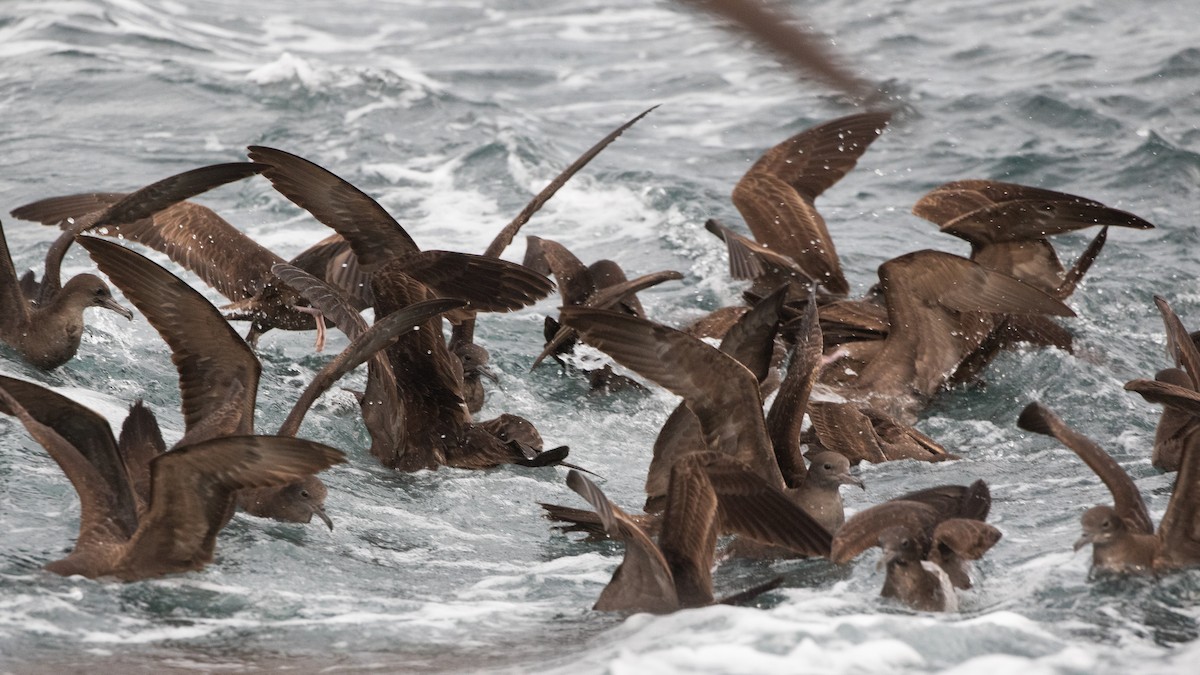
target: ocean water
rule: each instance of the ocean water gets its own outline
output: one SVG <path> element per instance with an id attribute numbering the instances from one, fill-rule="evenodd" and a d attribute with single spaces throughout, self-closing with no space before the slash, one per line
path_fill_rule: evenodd
<path id="1" fill-rule="evenodd" d="M 978 385 L 943 393 L 918 425 L 964 459 L 936 465 L 906 462 L 860 467 L 870 490 L 846 494 L 852 511 L 919 487 L 984 478 L 995 496 L 992 521 L 1005 535 L 982 563 L 957 615 L 923 615 L 881 599 L 875 551 L 843 570 L 822 561 L 729 562 L 717 570 L 718 593 L 782 574 L 787 583 L 752 607 L 711 607 L 662 616 L 602 614 L 589 609 L 621 557 L 619 545 L 576 542 L 540 518 L 539 500 L 582 506 L 557 468 L 394 473 L 374 463 L 353 399 L 338 389 L 318 401 L 300 433 L 347 450 L 351 461 L 324 474 L 335 531 L 236 517 L 219 539 L 216 562 L 202 572 L 129 584 L 54 577 L 39 568 L 69 550 L 77 533 L 79 504 L 60 470 L 12 419 L 0 419 L 0 671 L 484 671 L 580 673 L 1058 673 L 1193 672 L 1200 653 L 1200 571 L 1149 581 L 1088 582 L 1089 554 L 1071 552 L 1082 510 L 1109 499 L 1104 487 L 1070 451 L 1014 428 L 1021 407 L 1039 399 L 1103 445 L 1135 476 L 1156 519 L 1164 511 L 1172 482 L 1148 462 L 1158 410 L 1122 390 L 1123 382 L 1166 366 L 1163 329 L 1150 296 L 1167 296 L 1189 327 L 1200 327 L 1194 212 L 1200 187 L 1199 9 L 1165 1 L 1075 0 L 850 0 L 786 3 L 834 44 L 859 74 L 881 84 L 898 117 L 851 174 L 819 200 L 855 292 L 866 290 L 883 260 L 920 247 L 966 253 L 966 246 L 909 213 L 925 190 L 962 177 L 1002 179 L 1081 194 L 1139 214 L 1158 226 L 1150 232 L 1114 231 L 1084 286 L 1070 299 L 1078 354 L 1024 349 L 1001 356 Z M 708 216 L 741 226 L 728 194 L 745 169 L 768 147 L 801 129 L 856 109 L 818 83 L 798 78 L 744 39 L 667 0 L 324 1 L 11 0 L 0 5 L 0 205 L 4 212 L 36 198 L 88 190 L 124 191 L 198 165 L 242 159 L 247 144 L 268 144 L 310 157 L 374 195 L 424 247 L 479 251 L 546 181 L 609 130 L 652 104 L 662 106 L 615 142 L 527 225 L 524 232 L 559 240 L 586 261 L 612 257 L 633 274 L 675 268 L 686 277 L 641 295 L 650 316 L 675 326 L 740 297 L 719 242 L 702 229 Z M 599 397 L 551 364 L 529 372 L 554 296 L 523 312 L 483 317 L 477 330 L 502 376 L 481 417 L 510 411 L 534 419 L 549 444 L 570 444 L 572 460 L 604 476 L 603 489 L 622 506 L 638 507 L 653 437 L 677 400 L 661 390 Z M 47 375 L 0 351 L 0 372 L 51 386 L 91 406 L 117 425 L 133 400 L 144 397 L 174 440 L 182 434 L 176 379 L 166 347 L 144 319 L 94 313 L 78 359 Z M 329 233 L 256 177 L 200 199 L 285 258 Z M 272 431 L 328 355 L 312 354 L 312 335 L 275 332 L 262 339 L 258 429 Z M 55 230 L 2 218 L 18 270 L 39 266 Z M 1057 237 L 1064 260 L 1074 259 L 1093 232 Z M 74 250 L 65 273 L 94 269 L 84 252 Z M 523 238 L 504 257 L 521 260 Z"/>

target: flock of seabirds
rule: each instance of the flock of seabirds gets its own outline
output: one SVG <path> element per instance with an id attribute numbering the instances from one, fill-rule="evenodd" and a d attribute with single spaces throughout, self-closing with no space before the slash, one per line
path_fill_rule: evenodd
<path id="1" fill-rule="evenodd" d="M 134 401 L 117 437 L 101 415 L 36 383 L 0 376 L 0 412 L 14 416 L 62 468 L 81 500 L 80 531 L 71 554 L 45 565 L 53 573 L 129 581 L 201 569 L 213 560 L 217 535 L 235 512 L 303 524 L 316 517 L 332 527 L 318 473 L 347 459 L 341 450 L 295 437 L 310 405 L 346 373 L 365 362 L 368 376 L 358 398 L 374 458 L 399 472 L 450 467 L 481 470 L 505 464 L 568 467 L 567 483 L 592 509 L 545 504 L 545 514 L 563 528 L 623 541 L 626 555 L 594 607 L 599 610 L 663 612 L 715 603 L 712 572 L 717 559 L 822 557 L 844 564 L 877 545 L 887 572 L 882 594 L 924 611 L 952 610 L 971 579 L 968 568 L 1002 537 L 987 520 L 991 498 L 985 482 L 924 488 L 845 517 L 840 488 L 864 485 L 850 470 L 858 462 L 954 460 L 954 455 L 912 426 L 927 403 L 946 386 L 972 381 L 1001 350 L 1024 344 L 1071 350 L 1071 333 L 1055 319 L 1074 315 L 1064 303 L 1102 250 L 1108 227 L 1152 228 L 1144 219 L 1086 198 L 1039 188 L 981 179 L 949 182 L 922 196 L 912 211 L 972 245 L 969 258 L 929 249 L 907 253 L 880 264 L 877 283 L 863 297 L 850 297 L 833 241 L 813 202 L 850 170 L 889 124 L 889 112 L 862 112 L 814 126 L 769 149 L 738 181 L 731 196 L 748 232 L 711 220 L 705 227 L 726 243 L 732 278 L 749 281 L 744 304 L 719 308 L 687 327 L 671 328 L 647 318 L 636 293 L 683 276 L 668 270 L 629 279 L 615 261 L 583 262 L 554 240 L 529 236 L 523 265 L 499 258 L 524 224 L 563 184 L 649 110 L 614 130 L 557 177 L 480 254 L 422 249 L 376 201 L 332 172 L 283 150 L 252 145 L 248 161 L 200 167 L 129 193 L 86 193 L 45 199 L 12 210 L 12 216 L 62 228 L 48 251 L 40 281 L 31 270 L 19 279 L 0 233 L 0 340 L 35 367 L 54 370 L 78 353 L 86 308 L 97 307 L 134 317 L 92 273 L 60 281 L 62 257 L 76 243 L 161 335 L 178 370 L 185 433 L 169 450 L 150 409 Z M 546 448 L 534 422 L 511 414 L 477 421 L 492 373 L 487 350 L 474 342 L 474 322 L 540 301 L 556 289 L 563 301 L 559 316 L 545 318 L 543 359 L 562 359 L 581 341 L 682 399 L 654 441 L 642 514 L 621 509 L 579 468 L 567 463 L 568 447 Z M 1134 481 L 1102 448 L 1035 402 L 1016 421 L 1025 430 L 1052 436 L 1076 453 L 1110 489 L 1114 503 L 1086 510 L 1077 547 L 1093 546 L 1093 573 L 1155 575 L 1200 563 L 1200 333 L 1190 334 L 1165 301 L 1157 297 L 1174 366 L 1125 387 L 1164 407 L 1152 452 L 1156 468 L 1178 472 L 1173 496 L 1156 531 Z M 257 175 L 335 232 L 287 262 L 191 198 L 217 186 Z M 275 434 L 258 433 L 253 422 L 261 366 L 252 347 L 270 329 L 315 330 L 320 350 L 329 324 L 346 333 L 350 344 L 315 375 Z M 188 284 L 133 249 L 158 250 L 228 298 L 221 311 Z M 1063 266 L 1049 237 L 1094 226 L 1100 231 L 1070 268 Z M 607 367 L 581 374 L 596 388 L 644 387 Z M 779 584 L 777 578 L 718 601 L 744 602 Z M 228 321 L 251 322 L 245 340 Z"/>

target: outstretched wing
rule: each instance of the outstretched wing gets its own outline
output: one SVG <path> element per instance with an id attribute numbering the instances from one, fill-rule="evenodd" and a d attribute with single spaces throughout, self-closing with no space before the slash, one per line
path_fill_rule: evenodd
<path id="1" fill-rule="evenodd" d="M 847 520 L 833 538 L 830 559 L 839 564 L 848 562 L 869 548 L 878 545 L 880 534 L 893 527 L 901 527 L 912 531 L 927 532 L 943 519 L 936 509 L 924 503 L 900 499 L 885 502 L 861 511 Z"/>
<path id="2" fill-rule="evenodd" d="M 836 251 L 823 219 L 812 202 L 853 168 L 864 151 L 882 132 L 891 117 L 889 112 L 853 114 L 806 130 L 771 148 L 751 168 L 735 186 L 732 198 L 758 243 L 790 258 L 832 293 L 845 295 L 849 288 L 840 267 Z"/>
<path id="3" fill-rule="evenodd" d="M 252 434 L 256 395 L 261 366 L 255 355 L 210 302 L 184 282 L 163 268 L 139 254 L 118 244 L 97 238 L 81 237 L 78 242 L 87 249 L 101 270 L 114 282 L 155 328 L 172 350 L 172 359 L 178 371 L 187 438 L 192 442 L 215 436 Z M 206 431 L 198 436 L 193 431 L 201 427 Z M 223 418 L 219 424 L 213 424 L 217 417 Z"/>
<path id="4" fill-rule="evenodd" d="M 57 463 L 75 488 L 81 503 L 81 519 L 78 546 L 85 546 L 90 542 L 120 543 L 134 534 L 138 523 L 136 506 L 126 473 L 107 422 L 94 412 L 38 385 L 9 378 L 0 378 L 0 411 L 18 418 L 32 437 L 41 444 Z"/>
<path id="5" fill-rule="evenodd" d="M 613 504 L 595 484 L 578 471 L 570 469 L 567 479 L 567 485 L 592 505 L 609 535 L 622 540 L 626 547 L 625 558 L 602 593 L 594 608 L 603 611 L 633 611 L 666 612 L 679 608 L 679 600 L 667 561 L 658 548 L 641 529 Z"/>
<path id="6" fill-rule="evenodd" d="M 22 292 L 3 231 L 0 225 L 0 335 L 10 335 L 23 326 L 27 324 L 31 310 L 30 302 Z"/>
<path id="7" fill-rule="evenodd" d="M 207 208 L 184 201 L 219 186 L 257 174 L 266 167 L 252 163 L 238 162 L 205 166 L 168 177 L 126 195 L 97 193 L 46 199 L 17 209 L 19 216 L 61 226 L 66 231 L 47 252 L 42 294 L 43 303 L 60 288 L 60 269 L 63 258 L 77 234 L 89 232 L 133 240 L 166 254 L 175 262 L 186 267 L 227 297 L 235 301 L 253 294 L 254 290 L 277 258 Z M 81 213 L 69 213 L 72 208 L 84 208 L 90 204 L 100 204 L 102 208 Z M 109 197 L 118 197 L 114 202 L 105 203 Z"/>
<path id="8" fill-rule="evenodd" d="M 309 212 L 319 221 L 335 230 L 350 242 L 361 266 L 367 271 L 371 271 L 397 257 L 415 254 L 420 250 L 411 237 L 387 211 L 373 199 L 348 182 L 313 162 L 281 150 L 260 146 L 250 146 L 249 158 L 269 167 L 262 174 L 270 180 L 277 190 L 291 201 Z"/>
<path id="9" fill-rule="evenodd" d="M 287 437 L 257 436 L 227 436 L 202 442 L 165 453 L 151 463 L 152 483 L 149 508 L 122 564 L 126 576 L 149 576 L 193 567 L 211 561 L 216 535 L 228 520 L 236 490 L 281 485 L 313 474 L 346 460 L 342 452 L 319 443 Z"/>
<path id="10" fill-rule="evenodd" d="M 764 543 L 784 547 L 802 555 L 828 557 L 832 539 L 829 532 L 778 488 L 771 485 L 734 459 L 714 453 L 702 453 L 685 458 L 676 464 L 690 471 L 703 470 L 720 505 L 722 532 L 744 535 Z"/>
<path id="11" fill-rule="evenodd" d="M 1077 454 L 1097 475 L 1108 488 L 1112 495 L 1117 513 L 1137 531 L 1146 534 L 1153 534 L 1154 528 L 1142 497 L 1132 479 L 1116 461 L 1095 442 L 1070 428 L 1050 410 L 1039 403 L 1029 403 L 1022 412 L 1016 424 L 1024 430 L 1053 437 Z"/>
<path id="12" fill-rule="evenodd" d="M 294 436 L 298 431 L 303 418 L 314 401 L 340 378 L 391 344 L 405 332 L 409 332 L 435 315 L 464 305 L 464 301 L 449 299 L 434 299 L 413 304 L 384 317 L 356 338 L 336 357 L 321 369 L 305 389 L 281 426 L 279 436 Z"/>
<path id="13" fill-rule="evenodd" d="M 757 382 L 753 374 L 734 359 L 696 338 L 653 322 L 617 312 L 565 306 L 562 310 L 563 323 L 578 331 L 587 343 L 605 352 L 620 363 L 682 397 L 698 418 L 709 450 L 727 454 L 748 465 L 768 482 L 783 487 L 783 481 L 767 434 Z"/>

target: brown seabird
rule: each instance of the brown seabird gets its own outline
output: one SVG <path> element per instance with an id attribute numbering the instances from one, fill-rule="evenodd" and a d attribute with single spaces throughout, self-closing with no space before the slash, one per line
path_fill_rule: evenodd
<path id="1" fill-rule="evenodd" d="M 1078 265 L 1070 273 L 1064 268 L 1047 237 L 1095 226 L 1118 226 L 1141 230 L 1154 228 L 1152 224 L 1135 215 L 1080 196 L 1034 187 L 985 179 L 965 179 L 943 184 L 925 194 L 913 207 L 913 213 L 939 226 L 940 231 L 963 239 L 971 245 L 971 259 L 989 268 L 1010 275 L 1060 299 L 1070 296 L 1099 251 L 1092 253 L 1081 269 Z"/>
<path id="2" fill-rule="evenodd" d="M 0 226 L 0 340 L 12 347 L 28 362 L 39 368 L 50 370 L 62 365 L 74 357 L 82 339 L 84 310 L 89 307 L 106 308 L 132 320 L 132 313 L 114 300 L 108 286 L 100 278 L 90 274 L 82 274 L 71 278 L 63 288 L 35 305 L 22 289 L 16 274 L 3 232 Z"/>
<path id="3" fill-rule="evenodd" d="M 178 371 L 185 431 L 176 448 L 223 436 L 248 436 L 254 434 L 254 418 L 261 365 L 249 347 L 203 296 L 169 272 L 136 252 L 109 241 L 83 236 L 78 241 L 155 328 L 172 350 L 172 359 Z M 398 332 L 411 332 L 412 327 L 436 312 L 459 306 L 459 302 L 443 300 L 414 308 L 387 326 L 389 335 L 363 335 L 318 374 L 300 398 L 280 431 L 280 435 L 294 435 L 311 402 L 336 379 L 388 343 Z M 238 492 L 238 505 L 249 514 L 293 522 L 309 522 L 314 515 L 333 528 L 323 509 L 326 487 L 313 475 L 292 484 Z"/>
<path id="4" fill-rule="evenodd" d="M 371 453 L 385 465 L 406 472 L 446 465 L 461 468 L 488 468 L 511 462 L 534 467 L 560 462 L 568 454 L 565 446 L 543 452 L 541 439 L 531 422 L 514 415 L 503 415 L 492 420 L 476 423 L 467 409 L 463 392 L 463 373 L 442 336 L 440 318 L 432 316 L 368 362 L 367 386 L 359 399 L 365 423 L 372 438 Z M 365 321 L 352 309 L 339 291 L 301 270 L 285 265 L 277 265 L 274 271 L 306 296 L 316 308 L 329 315 L 351 336 L 367 329 Z M 401 311 L 427 300 L 430 290 L 404 273 L 402 265 L 388 266 L 376 273 L 372 280 L 377 312 Z"/>
<path id="5" fill-rule="evenodd" d="M 861 408 L 854 402 L 811 401 L 807 410 L 812 424 L 804 439 L 814 449 L 822 448 L 844 455 L 854 464 L 864 461 L 871 463 L 908 459 L 932 462 L 959 459 L 935 440 L 911 426 L 902 424 L 886 414 L 868 407 Z"/>
<path id="6" fill-rule="evenodd" d="M 1072 429 L 1047 408 L 1036 402 L 1028 405 L 1018 418 L 1018 426 L 1028 431 L 1051 436 L 1070 449 L 1088 465 L 1108 488 L 1113 498 L 1113 504 L 1090 507 L 1081 517 L 1082 535 L 1075 543 L 1076 550 L 1090 543 L 1093 548 L 1092 572 L 1106 574 L 1154 574 L 1200 564 L 1200 540 L 1194 527 L 1200 512 L 1200 456 L 1190 452 L 1184 455 L 1166 511 L 1156 532 L 1140 492 L 1130 477 L 1113 458 L 1092 440 Z"/>
<path id="7" fill-rule="evenodd" d="M 619 126 L 593 145 L 558 175 L 522 209 L 520 213 L 501 230 L 482 254 L 487 257 L 498 258 L 511 243 L 525 223 L 572 177 L 629 128 L 659 106 L 655 105 L 645 110 Z M 489 356 L 484 348 L 474 342 L 475 320 L 474 315 L 452 326 L 450 342 L 450 350 L 462 360 L 464 375 L 464 391 L 469 411 L 475 413 L 482 408 L 484 397 L 483 378 L 497 380 L 486 368 Z M 611 383 L 617 386 L 621 382 L 619 377 L 606 378 L 604 374 L 599 374 L 600 380 L 592 389 L 605 388 Z M 550 275 L 550 270 L 543 259 L 540 267 L 530 267 L 544 276 Z M 525 263 L 529 268 L 533 251 L 536 246 L 531 242 L 527 249 Z M 592 273 L 601 278 L 607 270 L 599 269 Z M 631 301 L 641 310 L 635 295 Z M 478 367 L 480 363 L 485 364 L 484 368 Z"/>
<path id="8" fill-rule="evenodd" d="M 32 383 L 0 377 L 0 403 L 7 414 L 15 415 L 57 463 L 75 487 L 81 506 L 79 535 L 69 556 L 45 565 L 46 570 L 65 576 L 80 575 L 91 578 L 112 576 L 127 581 L 201 569 L 212 561 L 217 535 L 233 513 L 236 491 L 283 485 L 345 461 L 343 453 L 319 443 L 287 437 L 257 436 L 229 436 L 210 439 L 143 460 L 124 431 L 119 445 L 104 418 L 77 403 Z M 142 424 L 149 412 L 135 404 L 125 427 Z"/>
<path id="9" fill-rule="evenodd" d="M 611 502 L 597 486 L 577 471 L 568 472 L 567 485 L 591 503 L 607 535 L 625 542 L 625 557 L 593 608 L 602 611 L 641 611 L 662 613 L 714 603 L 712 573 L 717 535 L 723 531 L 732 531 L 809 556 L 827 556 L 831 536 L 802 509 L 742 463 L 717 453 L 699 452 L 681 459 L 672 466 L 669 491 L 656 546 L 638 523 Z M 739 600 L 748 599 L 779 584 L 777 580 L 734 596 Z"/>
<path id="10" fill-rule="evenodd" d="M 358 268 L 371 277 L 386 267 L 394 273 L 402 273 L 420 284 L 436 297 L 454 298 L 468 301 L 466 311 L 458 309 L 456 320 L 466 319 L 470 311 L 507 312 L 526 306 L 548 295 L 554 287 L 548 280 L 518 264 L 492 257 L 447 251 L 421 251 L 411 237 L 387 211 L 373 199 L 340 177 L 308 160 L 284 151 L 260 146 L 250 146 L 250 158 L 269 167 L 262 172 L 282 195 L 309 212 L 319 221 L 332 228 L 348 242 L 357 260 Z"/>
<path id="11" fill-rule="evenodd" d="M 968 566 L 969 561 L 978 559 L 1002 537 L 1000 531 L 984 522 L 990 509 L 990 493 L 984 481 L 977 481 L 969 486 L 943 486 L 914 492 L 866 509 L 850 518 L 834 537 L 830 559 L 838 563 L 847 563 L 868 548 L 878 546 L 884 551 L 880 564 L 887 569 L 881 596 L 895 599 L 921 611 L 957 611 L 957 595 L 954 588 L 971 588 Z"/>
<path id="12" fill-rule="evenodd" d="M 775 404 L 781 407 L 779 415 L 764 419 L 758 379 L 745 365 L 726 353 L 682 332 L 642 319 L 617 312 L 565 306 L 562 310 L 564 324 L 577 330 L 585 342 L 609 354 L 618 362 L 680 396 L 696 418 L 700 433 L 693 451 L 709 451 L 728 456 L 748 467 L 765 483 L 804 508 L 829 531 L 836 529 L 844 517 L 838 487 L 847 483 L 863 485 L 849 473 L 849 464 L 840 456 L 814 458 L 814 467 L 806 467 L 794 434 L 796 417 L 803 417 L 811 373 L 817 366 L 812 357 L 819 356 L 820 334 L 802 329 L 801 333 L 811 335 L 797 344 L 816 343 L 812 349 L 799 348 Z M 682 445 L 675 453 L 683 456 L 670 463 L 660 457 L 661 465 L 669 468 L 691 454 Z M 646 482 L 652 509 L 656 488 L 653 479 Z M 810 326 L 815 326 L 815 310 L 808 316 Z"/>
<path id="13" fill-rule="evenodd" d="M 889 328 L 886 339 L 846 343 L 838 347 L 846 356 L 824 371 L 822 382 L 829 384 L 837 393 L 865 408 L 873 408 L 906 425 L 915 421 L 917 413 L 945 383 L 946 379 L 992 330 L 990 322 L 971 321 L 981 313 L 1075 315 L 1064 303 L 1025 283 L 957 255 L 925 249 L 891 259 L 879 266 L 880 287 L 887 309 Z"/>
<path id="14" fill-rule="evenodd" d="M 231 301 L 225 308 L 229 320 L 247 320 L 253 323 L 246 339 L 253 346 L 262 334 L 274 328 L 289 330 L 318 330 L 318 348 L 323 345 L 323 325 L 300 303 L 299 295 L 273 278 L 270 269 L 284 260 L 249 237 L 212 210 L 184 199 L 190 196 L 173 189 L 174 203 L 160 205 L 157 212 L 142 208 L 137 214 L 125 212 L 118 218 L 95 218 L 118 201 L 130 202 L 140 193 L 89 193 L 44 199 L 13 210 L 13 216 L 59 226 L 75 234 L 84 232 L 122 238 L 139 243 L 167 255 L 174 262 L 186 268 Z M 321 240 L 292 259 L 291 263 L 339 286 L 362 310 L 370 305 L 369 285 L 347 241 L 336 234 Z M 243 162 L 203 167 L 175 177 L 217 175 L 226 171 L 232 180 L 261 172 L 266 166 Z"/>
<path id="15" fill-rule="evenodd" d="M 609 261 L 598 270 L 601 274 L 594 274 L 592 266 L 586 266 L 565 247 L 555 241 L 530 236 L 531 249 L 537 251 L 557 282 L 564 306 L 588 307 L 602 309 L 616 309 L 635 316 L 645 317 L 635 293 L 667 281 L 683 279 L 681 273 L 669 270 L 652 273 L 628 280 L 618 265 Z M 530 367 L 535 368 L 548 356 L 557 357 L 570 351 L 576 339 L 575 331 L 547 317 L 545 329 L 546 345 Z M 527 255 L 526 267 L 530 262 Z"/>
<path id="16" fill-rule="evenodd" d="M 1185 454 L 1200 446 L 1200 420 L 1190 411 L 1170 403 L 1157 394 L 1169 394 L 1174 401 L 1186 400 L 1200 391 L 1200 350 L 1196 345 L 1200 333 L 1189 333 L 1164 298 L 1155 295 L 1154 300 L 1163 318 L 1167 336 L 1167 350 L 1176 367 L 1158 371 L 1153 381 L 1135 380 L 1126 384 L 1126 389 L 1137 392 L 1151 402 L 1165 404 L 1156 428 L 1152 460 L 1154 466 L 1163 471 L 1177 471 Z"/>
<path id="17" fill-rule="evenodd" d="M 1154 226 L 1138 216 L 1083 197 L 1041 188 L 984 179 L 967 179 L 947 183 L 931 190 L 914 205 L 912 213 L 938 225 L 941 231 L 963 239 L 971 245 L 971 259 L 990 269 L 1007 274 L 1036 287 L 1059 300 L 1064 300 L 1071 295 L 1105 245 L 1108 226 L 1150 229 Z M 1071 334 L 1047 317 L 1035 315 L 1010 315 L 1003 317 L 979 317 L 995 325 L 988 336 L 949 379 L 955 384 L 970 381 L 1002 350 L 1020 342 L 1056 347 L 1070 352 L 1072 348 Z M 1065 269 L 1048 237 L 1093 226 L 1104 226 L 1069 271 Z"/>
<path id="18" fill-rule="evenodd" d="M 814 200 L 852 169 L 870 144 L 881 135 L 892 115 L 886 112 L 867 112 L 836 119 L 805 130 L 772 147 L 741 178 L 733 190 L 732 199 L 757 242 L 772 252 L 789 258 L 827 291 L 837 297 L 849 293 L 849 287 L 841 270 L 835 247 L 823 219 L 814 206 Z M 773 274 L 758 278 L 765 292 L 777 288 L 782 280 Z"/>

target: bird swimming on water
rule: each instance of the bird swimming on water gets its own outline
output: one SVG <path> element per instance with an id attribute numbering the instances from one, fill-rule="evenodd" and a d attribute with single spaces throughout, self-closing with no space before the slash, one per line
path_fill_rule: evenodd
<path id="1" fill-rule="evenodd" d="M 969 486 L 946 485 L 913 492 L 866 509 L 852 516 L 833 538 L 830 559 L 837 563 L 846 563 L 871 547 L 878 546 L 884 551 L 879 565 L 887 571 L 881 596 L 896 599 L 919 611 L 957 611 L 958 605 L 957 588 L 970 589 L 969 561 L 979 559 L 1002 538 L 999 530 L 985 522 L 991 503 L 990 491 L 984 481 L 976 481 Z"/>
<path id="2" fill-rule="evenodd" d="M 115 301 L 107 284 L 94 274 L 83 274 L 73 277 L 60 289 L 37 303 L 23 292 L 14 267 L 3 232 L 0 227 L 0 340 L 12 347 L 28 362 L 41 369 L 53 370 L 75 357 L 80 345 L 84 323 L 84 311 L 91 306 L 111 310 L 132 321 L 132 312 Z"/>
<path id="3" fill-rule="evenodd" d="M 1092 506 L 1081 517 L 1082 534 L 1074 545 L 1075 551 L 1089 544 L 1093 547 L 1092 572 L 1102 574 L 1154 574 L 1200 565 L 1200 538 L 1195 529 L 1200 512 L 1200 456 L 1190 452 L 1183 458 L 1167 508 L 1156 531 L 1143 498 L 1129 474 L 1096 443 L 1068 426 L 1045 406 L 1035 402 L 1028 405 L 1018 418 L 1018 426 L 1028 431 L 1051 436 L 1070 449 L 1091 468 L 1108 488 L 1113 498 L 1113 504 Z"/>
<path id="4" fill-rule="evenodd" d="M 159 454 L 139 443 L 148 437 L 132 428 L 148 424 L 158 429 L 152 415 L 139 402 L 132 409 L 118 444 L 105 418 L 67 398 L 36 384 L 0 377 L 0 411 L 15 416 L 56 461 L 75 488 L 81 507 L 79 535 L 69 556 L 44 565 L 47 570 L 64 576 L 113 577 L 127 581 L 201 569 L 212 561 L 217 535 L 234 513 L 236 491 L 277 486 L 298 480 L 346 460 L 341 452 L 322 444 L 288 437 L 256 436 L 222 436 Z"/>

